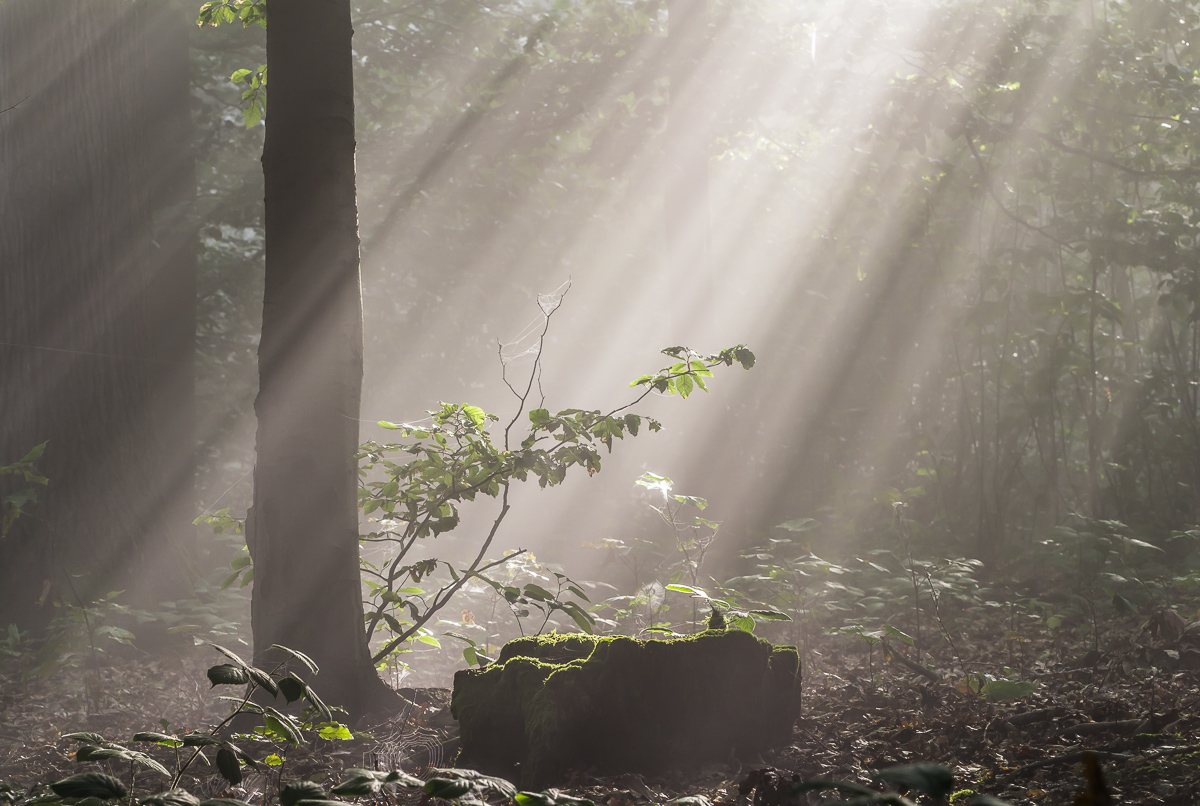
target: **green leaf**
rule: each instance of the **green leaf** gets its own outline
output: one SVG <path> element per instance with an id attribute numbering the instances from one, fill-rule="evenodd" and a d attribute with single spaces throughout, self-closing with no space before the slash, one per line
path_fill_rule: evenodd
<path id="1" fill-rule="evenodd" d="M 791 617 L 784 613 L 773 610 L 750 610 L 750 615 L 756 618 L 764 620 L 785 621 L 792 621 Z"/>
<path id="2" fill-rule="evenodd" d="M 572 797 L 563 793 L 556 789 L 550 789 L 540 793 L 524 792 L 519 792 L 512 796 L 518 806 L 596 806 L 591 800 Z"/>
<path id="3" fill-rule="evenodd" d="M 555 798 L 550 794 L 544 793 L 518 792 L 514 799 L 518 806 L 556 806 L 557 802 Z"/>
<path id="4" fill-rule="evenodd" d="M 1112 595 L 1112 603 L 1117 612 L 1122 615 L 1138 614 L 1138 608 L 1131 602 L 1119 593 L 1114 592 Z"/>
<path id="5" fill-rule="evenodd" d="M 1122 543 L 1127 546 L 1151 549 L 1160 553 L 1165 553 L 1163 549 L 1153 544 L 1134 538 L 1122 536 L 1118 536 Z"/>
<path id="6" fill-rule="evenodd" d="M 524 586 L 523 592 L 526 597 L 540 601 L 552 601 L 556 598 L 554 594 L 535 584 L 529 583 Z"/>
<path id="7" fill-rule="evenodd" d="M 258 763 L 248 754 L 235 745 L 227 741 L 223 745 L 231 750 L 242 763 L 257 771 L 258 769 Z"/>
<path id="8" fill-rule="evenodd" d="M 346 725 L 334 722 L 335 723 L 323 723 L 318 726 L 318 734 L 320 738 L 331 741 L 338 740 L 351 740 L 355 737 Z"/>
<path id="9" fill-rule="evenodd" d="M 156 732 L 141 732 L 134 735 L 130 740 L 134 742 L 150 742 L 174 748 L 183 746 L 182 741 L 173 736 Z"/>
<path id="10" fill-rule="evenodd" d="M 130 753 L 127 749 L 114 746 L 98 747 L 91 745 L 83 745 L 75 751 L 75 758 L 77 762 L 98 761 L 116 759 L 124 761 L 132 761 Z"/>
<path id="11" fill-rule="evenodd" d="M 198 798 L 185 790 L 181 789 L 172 789 L 147 798 L 142 799 L 140 803 L 149 806 L 199 806 L 200 802 Z"/>
<path id="12" fill-rule="evenodd" d="M 476 406 L 468 405 L 463 404 L 462 409 L 463 413 L 467 415 L 476 428 L 480 428 L 484 425 L 486 418 L 486 414 L 483 409 Z"/>
<path id="13" fill-rule="evenodd" d="M 209 668 L 206 673 L 212 687 L 219 685 L 242 685 L 249 682 L 250 676 L 244 667 L 227 664 L 221 664 Z"/>
<path id="14" fill-rule="evenodd" d="M 343 797 L 365 797 L 379 792 L 384 782 L 373 775 L 355 775 L 332 788 L 331 794 Z"/>
<path id="15" fill-rule="evenodd" d="M 678 636 L 679 634 L 667 627 L 657 626 L 652 626 L 645 629 L 643 632 L 648 633 L 669 635 L 670 636 Z"/>
<path id="16" fill-rule="evenodd" d="M 681 584 L 670 584 L 664 587 L 667 591 L 686 593 L 695 598 L 710 599 L 711 597 L 701 589 Z"/>
<path id="17" fill-rule="evenodd" d="M 295 724 L 293 719 L 271 708 L 265 708 L 264 723 L 270 731 L 296 747 L 303 742 L 303 737 L 299 729 Z"/>
<path id="18" fill-rule="evenodd" d="M 219 652 L 235 662 L 240 667 L 247 668 L 248 664 L 237 655 L 231 651 L 219 645 L 212 643 L 208 644 Z"/>
<path id="19" fill-rule="evenodd" d="M 911 646 L 915 646 L 915 641 L 912 637 L 895 627 L 889 624 L 884 624 L 881 630 L 882 633 L 890 637 L 895 638 Z"/>
<path id="20" fill-rule="evenodd" d="M 426 781 L 423 786 L 424 793 L 430 797 L 452 800 L 460 797 L 470 791 L 473 787 L 471 782 L 466 780 L 435 777 Z"/>
<path id="21" fill-rule="evenodd" d="M 414 776 L 399 770 L 394 770 L 386 774 L 384 781 L 387 783 L 394 783 L 412 789 L 422 789 L 424 785 L 424 781 Z"/>
<path id="22" fill-rule="evenodd" d="M 76 741 L 85 742 L 96 745 L 102 745 L 107 742 L 101 735 L 91 732 L 77 732 L 75 733 L 65 734 L 62 738 Z"/>
<path id="23" fill-rule="evenodd" d="M 686 495 L 676 495 L 672 496 L 677 502 L 693 506 L 702 511 L 708 506 L 708 501 L 701 497 Z M 698 522 L 702 519 L 696 518 Z M 708 524 L 713 522 L 704 522 Z"/>
<path id="24" fill-rule="evenodd" d="M 302 800 L 319 800 L 327 798 L 327 794 L 323 787 L 311 781 L 305 780 L 295 780 L 282 787 L 280 791 L 280 806 L 295 806 Z"/>
<path id="25" fill-rule="evenodd" d="M 1013 681 L 1000 679 L 988 681 L 982 688 L 982 693 L 988 701 L 998 702 L 1021 698 L 1032 695 L 1039 685 L 1033 681 Z"/>
<path id="26" fill-rule="evenodd" d="M 253 666 L 246 667 L 245 671 L 253 682 L 270 693 L 273 697 L 278 696 L 279 692 L 278 685 L 268 672 Z"/>
<path id="27" fill-rule="evenodd" d="M 230 748 L 222 746 L 216 753 L 216 767 L 221 776 L 232 785 L 236 785 L 240 783 L 242 779 L 241 767 L 236 755 Z"/>
<path id="28" fill-rule="evenodd" d="M 573 602 L 566 602 L 561 605 L 561 609 L 569 616 L 582 631 L 588 634 L 593 634 L 596 618 Z"/>
<path id="29" fill-rule="evenodd" d="M 156 772 L 164 777 L 168 778 L 173 777 L 171 773 L 162 763 L 145 753 L 138 751 L 128 751 L 128 759 L 133 761 L 140 765 Z"/>
<path id="30" fill-rule="evenodd" d="M 182 737 L 182 742 L 184 747 L 196 747 L 213 746 L 221 744 L 220 740 L 208 733 L 190 733 Z"/>
<path id="31" fill-rule="evenodd" d="M 735 628 L 747 632 L 754 632 L 755 623 L 754 619 L 748 616 L 744 616 L 742 617 L 736 617 L 730 620 L 730 625 Z"/>
<path id="32" fill-rule="evenodd" d="M 293 675 L 278 681 L 278 688 L 285 698 L 286 702 L 291 703 L 304 697 L 307 690 L 306 684 L 301 680 Z"/>
<path id="33" fill-rule="evenodd" d="M 471 769 L 461 768 L 434 768 L 434 774 L 443 779 L 467 781 L 484 790 L 490 791 L 507 798 L 513 798 L 518 790 L 507 780 L 487 775 Z"/>
<path id="34" fill-rule="evenodd" d="M 257 125 L 262 121 L 263 111 L 260 101 L 256 98 L 243 112 L 244 124 L 246 128 L 251 128 Z"/>
<path id="35" fill-rule="evenodd" d="M 84 798 L 93 797 L 105 800 L 125 798 L 128 794 L 128 790 L 119 780 L 110 775 L 93 772 L 74 775 L 50 784 L 50 788 L 56 795 L 66 798 Z"/>
<path id="36" fill-rule="evenodd" d="M 30 450 L 17 464 L 22 465 L 29 465 L 34 463 L 41 458 L 48 442 L 43 442 Z"/>

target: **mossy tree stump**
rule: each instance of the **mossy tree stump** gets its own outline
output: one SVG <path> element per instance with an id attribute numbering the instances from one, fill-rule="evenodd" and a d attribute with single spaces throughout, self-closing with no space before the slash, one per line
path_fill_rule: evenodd
<path id="1" fill-rule="evenodd" d="M 792 726 L 800 711 L 800 664 L 796 647 L 777 647 L 742 630 L 710 630 L 673 641 L 557 634 L 510 641 L 491 667 L 456 672 L 451 710 L 460 723 L 462 749 L 458 764 L 510 779 L 529 789 L 561 784 L 570 769 L 595 767 L 604 772 L 658 772 L 736 756 L 745 758 L 790 741 Z"/>

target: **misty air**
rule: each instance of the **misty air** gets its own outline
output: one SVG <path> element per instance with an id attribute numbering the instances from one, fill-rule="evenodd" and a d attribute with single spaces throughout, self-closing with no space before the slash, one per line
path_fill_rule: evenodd
<path id="1" fill-rule="evenodd" d="M 1195 804 L 1200 799 L 1200 355 L 1200 3 L 1195 0 L 168 0 L 0 0 L 0 806 L 817 806 L 821 804 Z"/>

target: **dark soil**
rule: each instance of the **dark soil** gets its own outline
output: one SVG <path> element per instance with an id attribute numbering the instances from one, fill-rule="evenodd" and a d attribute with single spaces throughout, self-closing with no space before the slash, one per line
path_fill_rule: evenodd
<path id="1" fill-rule="evenodd" d="M 888 653 L 847 636 L 824 637 L 806 652 L 803 711 L 789 745 L 767 754 L 651 778 L 631 774 L 600 777 L 581 769 L 572 775 L 567 792 L 605 806 L 635 806 L 702 794 L 715 804 L 775 806 L 793 778 L 822 777 L 876 786 L 870 773 L 890 766 L 921 761 L 939 762 L 954 770 L 957 791 L 985 792 L 1019 804 L 1071 804 L 1086 785 L 1081 766 L 1085 750 L 1096 752 L 1113 803 L 1200 804 L 1200 667 L 1185 620 L 1171 614 L 1150 620 L 1132 618 L 1108 625 L 1099 651 L 1057 645 L 1047 637 L 1028 640 L 984 634 L 956 639 L 957 658 L 947 647 L 934 658 L 905 645 Z M 64 669 L 47 678 L 21 679 L 18 659 L 0 664 L 0 784 L 9 783 L 18 799 L 32 788 L 98 765 L 73 762 L 74 743 L 61 735 L 86 729 L 123 743 L 137 731 L 162 730 L 161 719 L 169 719 L 168 733 L 207 730 L 229 712 L 209 687 L 203 672 L 222 658 L 198 649 L 195 653 L 155 659 L 128 659 L 91 671 Z M 284 764 L 247 775 L 241 786 L 231 787 L 210 767 L 197 762 L 184 785 L 196 795 L 235 797 L 259 806 L 277 795 L 279 783 L 303 777 L 330 785 L 342 781 L 345 768 L 403 769 L 426 775 L 432 767 L 453 765 L 458 730 L 448 711 L 448 689 L 408 689 L 414 705 L 391 722 L 358 733 L 353 741 L 316 741 L 296 749 L 245 741 L 239 744 L 258 759 L 278 752 Z M 1013 678 L 1037 684 L 1032 694 L 1002 702 L 991 702 L 976 691 L 980 672 L 1001 676 L 1007 667 Z M 137 772 L 135 794 L 152 795 L 164 785 L 153 772 Z M 108 771 L 128 783 L 130 770 L 123 766 Z M 156 749 L 155 755 L 172 769 L 174 756 Z M 419 794 L 386 797 L 416 804 Z M 809 794 L 811 804 L 838 797 Z M 951 802 L 966 803 L 965 792 Z"/>

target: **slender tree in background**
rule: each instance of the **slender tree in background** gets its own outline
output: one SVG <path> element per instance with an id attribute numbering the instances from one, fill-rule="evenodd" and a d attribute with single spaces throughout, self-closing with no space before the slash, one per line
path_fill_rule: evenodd
<path id="1" fill-rule="evenodd" d="M 45 625 L 56 599 L 79 605 L 98 592 L 128 588 L 127 602 L 179 595 L 178 552 L 191 528 L 193 472 L 193 367 L 195 316 L 195 249 L 187 214 L 195 185 L 189 141 L 187 19 L 178 3 L 133 4 L 116 0 L 13 0 L 0 5 L 0 108 L 9 108 L 0 122 L 0 464 L 14 461 L 38 443 L 48 443 L 39 468 L 51 480 L 46 492 L 0 544 L 0 624 Z"/>
<path id="2" fill-rule="evenodd" d="M 266 271 L 261 345 L 259 353 L 260 387 L 255 406 L 258 424 L 253 508 L 248 516 L 247 539 L 255 568 L 252 619 L 256 659 L 269 662 L 276 643 L 304 652 L 322 667 L 315 683 L 324 698 L 358 716 L 387 709 L 399 701 L 372 668 L 364 631 L 358 554 L 357 461 L 363 342 L 354 152 L 355 147 L 350 0 L 291 0 L 271 6 L 267 35 L 270 100 L 262 162 L 265 180 Z"/>
<path id="3" fill-rule="evenodd" d="M 665 55 L 670 97 L 665 136 L 665 178 L 664 219 L 669 276 L 674 278 L 691 274 L 711 283 L 711 246 L 709 238 L 709 124 L 712 118 L 711 100 L 705 92 L 704 56 L 707 45 L 707 0 L 671 0 L 667 3 L 669 31 Z"/>

